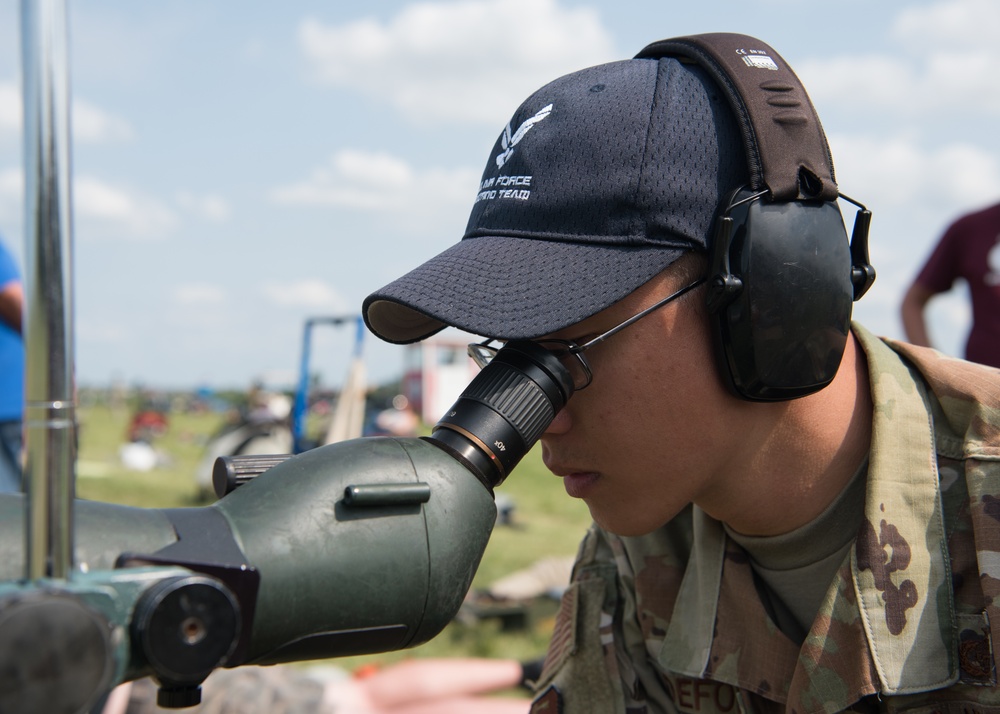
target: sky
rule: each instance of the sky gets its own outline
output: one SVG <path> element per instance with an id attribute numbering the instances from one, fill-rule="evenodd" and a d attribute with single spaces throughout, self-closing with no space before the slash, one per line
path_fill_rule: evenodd
<path id="1" fill-rule="evenodd" d="M 961 213 L 1000 200 L 1000 88 L 994 66 L 1000 7 L 994 0 L 845 0 L 823 9 L 791 0 L 706 0 L 684 3 L 662 0 L 467 0 L 253 3 L 193 0 L 149 4 L 117 0 L 69 0 L 73 205 L 75 370 L 81 386 L 121 382 L 161 388 L 242 388 L 257 380 L 276 385 L 294 383 L 299 365 L 306 318 L 358 314 L 365 296 L 461 239 L 488 153 L 516 107 L 534 90 L 565 72 L 632 56 L 650 42 L 684 34 L 725 31 L 754 35 L 774 47 L 799 75 L 814 102 L 831 144 L 840 190 L 873 210 L 871 252 L 879 278 L 854 311 L 855 318 L 880 335 L 903 338 L 897 307 L 903 293 L 946 225 Z M 24 265 L 23 164 L 21 130 L 20 2 L 0 0 L 0 232 Z M 931 302 L 930 333 L 940 350 L 961 356 L 970 313 L 964 288 Z M 341 381 L 356 337 L 350 328 L 316 329 L 310 363 L 327 384 Z M 403 371 L 403 349 L 367 336 L 362 342 L 371 383 L 391 381 Z"/>

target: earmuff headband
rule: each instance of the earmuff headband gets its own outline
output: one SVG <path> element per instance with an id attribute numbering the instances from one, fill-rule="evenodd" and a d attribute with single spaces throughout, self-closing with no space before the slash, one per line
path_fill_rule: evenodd
<path id="1" fill-rule="evenodd" d="M 767 44 L 753 37 L 732 33 L 711 33 L 664 40 L 649 44 L 635 58 L 673 57 L 694 62 L 706 70 L 727 98 L 736 116 L 743 134 L 751 177 L 750 188 L 754 191 L 769 190 L 771 200 L 819 199 L 833 202 L 838 196 L 830 150 L 817 114 L 801 82 L 784 60 Z"/>

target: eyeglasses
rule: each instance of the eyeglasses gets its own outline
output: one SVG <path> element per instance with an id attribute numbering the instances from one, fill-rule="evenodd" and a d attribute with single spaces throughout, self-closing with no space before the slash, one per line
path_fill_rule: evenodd
<path id="1" fill-rule="evenodd" d="M 671 302 L 704 283 L 707 279 L 701 278 L 648 307 L 605 332 L 581 345 L 571 340 L 551 339 L 533 341 L 550 352 L 570 371 L 575 391 L 582 390 L 592 382 L 592 371 L 582 353 L 609 338 L 647 315 Z M 468 344 L 468 354 L 481 369 L 487 366 L 503 345 L 495 346 L 490 344 L 494 339 L 490 338 L 481 343 Z"/>

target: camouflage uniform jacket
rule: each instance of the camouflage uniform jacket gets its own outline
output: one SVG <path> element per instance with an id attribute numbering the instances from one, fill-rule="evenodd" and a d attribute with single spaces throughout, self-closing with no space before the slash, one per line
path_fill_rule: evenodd
<path id="1" fill-rule="evenodd" d="M 621 538 L 593 527 L 582 543 L 570 586 L 563 599 L 531 712 L 651 714 L 655 712 L 942 712 L 1000 712 L 993 652 L 1000 612 L 1000 371 L 945 357 L 931 350 L 880 340 L 858 326 L 853 327 L 868 358 L 874 409 L 864 524 L 832 583 L 803 644 L 795 644 L 772 624 L 756 592 L 747 553 L 727 537 L 721 525 L 693 505 L 649 536 Z"/>

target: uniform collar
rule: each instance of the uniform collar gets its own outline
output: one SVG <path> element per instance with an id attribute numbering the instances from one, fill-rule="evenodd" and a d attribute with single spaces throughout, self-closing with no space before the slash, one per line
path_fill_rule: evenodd
<path id="1" fill-rule="evenodd" d="M 958 680 L 954 626 L 954 606 L 942 505 L 938 480 L 931 401 L 920 376 L 879 339 L 857 325 L 853 329 L 867 358 L 875 414 L 873 420 L 868 493 L 866 500 L 866 519 L 852 556 L 852 570 L 859 607 L 882 692 L 893 695 L 938 688 Z"/>
<path id="2" fill-rule="evenodd" d="M 878 338 L 855 324 L 854 331 L 867 358 L 874 411 L 864 525 L 849 562 L 855 597 L 848 596 L 851 585 L 837 575 L 800 655 L 796 678 L 775 689 L 788 691 L 791 698 L 816 701 L 815 678 L 816 661 L 810 652 L 836 647 L 829 629 L 831 617 L 842 618 L 846 612 L 855 612 L 871 658 L 859 657 L 855 681 L 867 681 L 874 669 L 881 694 L 896 695 L 941 688 L 958 680 L 954 626 L 954 609 L 931 418 L 930 399 L 919 376 Z M 724 575 L 726 537 L 721 524 L 694 507 L 692 552 L 680 586 L 674 613 L 656 658 L 663 669 L 694 677 L 706 675 L 716 635 L 717 608 Z M 843 692 L 841 702 L 826 701 L 818 710 L 845 708 L 869 691 Z"/>

